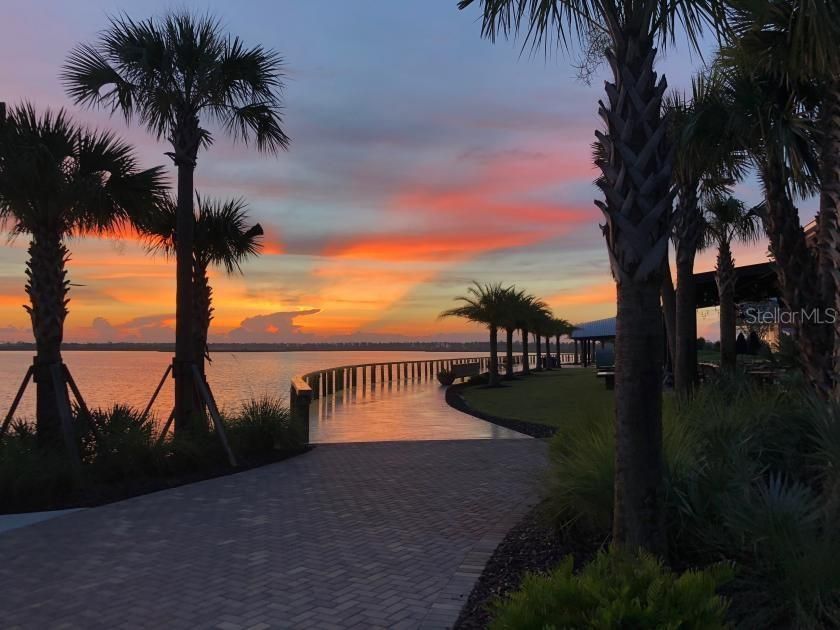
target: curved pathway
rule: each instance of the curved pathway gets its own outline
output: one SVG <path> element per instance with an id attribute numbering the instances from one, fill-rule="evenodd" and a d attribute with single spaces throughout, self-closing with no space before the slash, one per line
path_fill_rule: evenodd
<path id="1" fill-rule="evenodd" d="M 528 436 L 473 417 L 451 408 L 445 400 L 445 389 L 435 381 L 396 381 L 363 389 L 345 390 L 334 395 L 315 400 L 310 408 L 310 442 L 315 443 L 337 443 L 383 441 L 484 439 L 520 439 Z"/>
<path id="2" fill-rule="evenodd" d="M 534 498 L 534 484 L 545 458 L 545 445 L 537 440 L 469 441 L 376 443 L 320 446 L 306 454 L 274 465 L 74 513 L 0 535 L 0 617 L 5 628 L 271 628 L 449 628 L 493 549 Z"/>

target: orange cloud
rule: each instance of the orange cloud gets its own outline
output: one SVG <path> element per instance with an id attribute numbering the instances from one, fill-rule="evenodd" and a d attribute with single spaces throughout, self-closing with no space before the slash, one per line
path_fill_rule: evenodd
<path id="1" fill-rule="evenodd" d="M 546 239 L 546 234 L 538 231 L 516 232 L 483 232 L 479 231 L 466 234 L 430 234 L 392 235 L 361 238 L 355 242 L 344 245 L 333 246 L 325 251 L 326 255 L 341 258 L 392 261 L 400 262 L 409 261 L 431 261 L 436 262 L 458 260 L 495 250 L 524 246 Z"/>
<path id="2" fill-rule="evenodd" d="M 551 305 L 559 309 L 571 305 L 587 305 L 611 303 L 615 305 L 616 299 L 616 286 L 614 282 L 609 282 L 585 287 L 576 290 L 565 292 L 556 293 L 546 298 L 546 301 Z"/>

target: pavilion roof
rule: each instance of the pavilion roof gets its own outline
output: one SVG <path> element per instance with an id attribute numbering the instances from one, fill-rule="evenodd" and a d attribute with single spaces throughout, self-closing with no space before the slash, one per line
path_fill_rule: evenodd
<path id="1" fill-rule="evenodd" d="M 571 339 L 603 339 L 614 338 L 616 334 L 616 317 L 608 318 L 575 324 L 576 328 L 571 335 Z"/>

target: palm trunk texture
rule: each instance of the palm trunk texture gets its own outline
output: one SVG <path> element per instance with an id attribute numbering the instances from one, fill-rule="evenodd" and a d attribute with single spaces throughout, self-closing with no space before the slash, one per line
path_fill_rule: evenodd
<path id="1" fill-rule="evenodd" d="M 677 237 L 675 250 L 677 281 L 675 298 L 676 328 L 676 338 L 674 368 L 674 383 L 676 391 L 683 395 L 689 395 L 697 380 L 697 351 L 696 292 L 694 276 L 694 265 L 701 228 L 696 189 L 691 188 L 682 191 L 675 232 Z"/>
<path id="2" fill-rule="evenodd" d="M 194 256 L 193 252 L 195 221 L 193 205 L 195 158 L 198 146 L 198 119 L 180 121 L 177 137 L 172 140 L 175 151 L 175 162 L 178 172 L 178 189 L 176 225 L 176 346 L 173 373 L 175 380 L 175 434 L 192 432 L 196 424 L 195 405 L 195 388 L 192 369 L 195 364 L 194 343 L 194 300 L 193 293 L 194 271 Z"/>
<path id="3" fill-rule="evenodd" d="M 522 373 L 525 375 L 529 375 L 531 371 L 529 361 L 529 349 L 528 338 L 529 332 L 526 327 L 521 330 L 522 346 L 522 359 L 523 357 L 522 366 Z"/>
<path id="4" fill-rule="evenodd" d="M 514 328 L 506 328 L 506 368 L 505 379 L 514 379 L 513 339 L 514 333 Z"/>
<path id="5" fill-rule="evenodd" d="M 498 330 L 496 326 L 490 326 L 490 361 L 488 379 L 489 385 L 494 386 L 498 384 Z"/>
<path id="6" fill-rule="evenodd" d="M 823 99 L 823 108 L 820 123 L 823 134 L 820 209 L 818 217 L 818 253 L 820 288 L 824 304 L 828 308 L 835 308 L 835 317 L 833 324 L 833 354 L 831 364 L 831 373 L 834 380 L 831 384 L 831 396 L 834 401 L 840 402 L 840 334 L 840 78 L 836 78 L 826 89 Z"/>
<path id="7" fill-rule="evenodd" d="M 26 308 L 30 316 L 36 345 L 36 356 L 34 360 L 34 378 L 36 385 L 36 430 L 39 441 L 42 445 L 51 447 L 59 445 L 62 439 L 62 427 L 59 412 L 59 405 L 69 407 L 69 398 L 64 380 L 57 387 L 53 380 L 52 370 L 54 365 L 62 366 L 61 348 L 64 322 L 67 315 L 69 283 L 65 266 L 69 253 L 57 232 L 44 229 L 33 233 L 28 252 L 29 256 L 26 266 L 27 283 L 25 288 L 31 303 Z M 58 400 L 57 395 L 64 396 L 63 402 Z"/>
<path id="8" fill-rule="evenodd" d="M 608 132 L 595 132 L 605 156 L 597 162 L 604 176 L 597 182 L 606 199 L 596 202 L 605 216 L 604 234 L 617 289 L 615 400 L 615 464 L 613 538 L 617 544 L 631 548 L 641 547 L 662 555 L 666 551 L 662 443 L 662 370 L 664 343 L 660 299 L 664 258 L 667 253 L 674 193 L 671 187 L 673 156 L 667 141 L 667 123 L 661 116 L 663 95 L 667 87 L 664 77 L 660 80 L 653 68 L 656 55 L 652 37 L 637 27 L 611 31 L 615 42 L 605 55 L 612 71 L 613 81 L 606 84 L 607 105 L 602 102 L 599 112 Z M 631 24 L 649 24 L 649 16 L 635 15 Z"/>
<path id="9" fill-rule="evenodd" d="M 720 356 L 721 368 L 725 371 L 733 371 L 736 367 L 736 324 L 735 301 L 735 283 L 736 277 L 735 264 L 729 243 L 724 241 L 719 244 L 715 275 L 718 291 L 720 310 Z"/>
<path id="10" fill-rule="evenodd" d="M 796 206 L 790 198 L 783 183 L 787 180 L 782 173 L 772 168 L 768 161 L 762 173 L 767 194 L 767 212 L 765 218 L 765 226 L 770 242 L 770 250 L 776 261 L 776 269 L 783 301 L 793 314 L 796 335 L 801 354 L 802 367 L 810 383 L 821 397 L 828 398 L 832 395 L 834 378 L 832 353 L 834 328 L 802 314 L 823 313 L 826 305 L 821 296 L 816 256 L 807 244 Z"/>
<path id="11" fill-rule="evenodd" d="M 676 352 L 676 296 L 670 269 L 670 264 L 666 256 L 664 267 L 663 278 L 661 290 L 661 296 L 666 335 L 666 341 L 668 349 L 668 355 L 665 360 L 670 362 L 671 371 L 673 371 L 675 362 Z"/>

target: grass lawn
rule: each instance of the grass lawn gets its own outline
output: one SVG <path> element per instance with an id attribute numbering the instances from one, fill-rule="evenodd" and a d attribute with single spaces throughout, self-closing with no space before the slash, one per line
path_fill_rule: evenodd
<path id="1" fill-rule="evenodd" d="M 515 381 L 508 381 L 500 388 L 473 387 L 465 389 L 462 394 L 467 404 L 474 409 L 500 417 L 557 426 L 569 421 L 578 421 L 596 414 L 612 413 L 614 392 L 606 390 L 604 380 L 596 378 L 594 368 L 562 368 L 557 370 L 533 374 Z"/>

